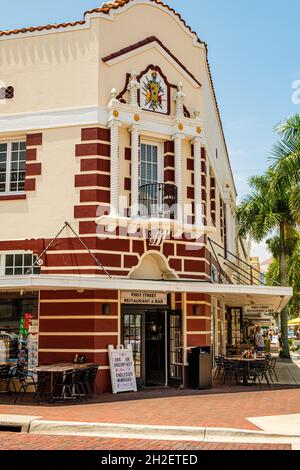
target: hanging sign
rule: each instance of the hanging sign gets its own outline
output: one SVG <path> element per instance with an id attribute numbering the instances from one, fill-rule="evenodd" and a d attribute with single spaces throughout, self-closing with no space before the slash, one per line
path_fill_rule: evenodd
<path id="1" fill-rule="evenodd" d="M 263 314 L 272 314 L 276 313 L 276 309 L 270 305 L 269 305 L 255 304 L 257 305 L 248 306 L 244 308 L 244 312 L 247 314 L 253 315 L 258 314 L 258 315 Z"/>
<path id="2" fill-rule="evenodd" d="M 121 304 L 138 304 L 159 305 L 167 305 L 168 301 L 167 300 L 167 293 L 149 292 L 130 291 L 126 292 L 121 292 Z"/>
<path id="3" fill-rule="evenodd" d="M 116 350 L 111 344 L 108 348 L 109 360 L 111 376 L 112 391 L 115 394 L 122 392 L 134 391 L 135 393 L 137 390 L 137 385 L 136 381 L 132 347 L 129 345 L 127 349 L 120 345 Z"/>

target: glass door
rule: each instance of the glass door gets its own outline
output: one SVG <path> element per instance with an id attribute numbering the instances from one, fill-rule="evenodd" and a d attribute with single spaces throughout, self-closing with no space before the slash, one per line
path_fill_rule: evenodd
<path id="1" fill-rule="evenodd" d="M 171 387 L 179 387 L 183 382 L 183 348 L 182 325 L 182 316 L 181 311 L 169 311 L 168 314 L 168 328 L 169 336 L 168 341 L 169 351 L 169 370 L 168 385 Z"/>
<path id="2" fill-rule="evenodd" d="M 143 358 L 143 318 L 142 313 L 125 313 L 122 317 L 122 341 L 125 348 L 131 345 L 133 353 L 133 357 L 135 365 L 135 372 L 138 385 L 143 385 L 143 368 L 142 364 Z"/>

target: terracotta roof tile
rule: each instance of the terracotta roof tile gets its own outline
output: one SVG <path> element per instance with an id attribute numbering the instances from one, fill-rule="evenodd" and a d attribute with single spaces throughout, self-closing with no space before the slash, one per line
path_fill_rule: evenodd
<path id="1" fill-rule="evenodd" d="M 114 0 L 114 1 L 103 3 L 101 7 L 90 10 L 85 13 L 85 14 L 92 13 L 102 13 L 109 14 L 110 10 L 117 9 L 124 6 L 134 0 Z M 192 29 L 185 21 L 182 17 L 181 15 L 168 5 L 163 2 L 160 0 L 148 0 L 150 1 L 160 5 L 165 8 L 172 12 L 175 16 L 177 16 L 187 29 L 193 34 L 195 34 L 199 42 L 200 43 L 204 43 L 203 42 L 198 36 L 196 32 L 192 30 Z"/>

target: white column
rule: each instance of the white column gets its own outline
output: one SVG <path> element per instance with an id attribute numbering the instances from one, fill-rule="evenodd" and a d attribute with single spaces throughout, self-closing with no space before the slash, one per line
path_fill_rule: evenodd
<path id="1" fill-rule="evenodd" d="M 119 215 L 119 130 L 120 122 L 116 120 L 109 121 L 109 127 L 111 131 L 111 145 L 110 154 L 111 164 L 110 185 L 111 197 L 110 212 L 115 215 Z"/>
<path id="2" fill-rule="evenodd" d="M 201 138 L 196 136 L 193 142 L 194 146 L 194 183 L 195 205 L 195 226 L 198 227 L 203 226 L 203 221 L 202 214 L 203 216 L 202 201 L 202 173 L 201 150 Z"/>
<path id="3" fill-rule="evenodd" d="M 140 125 L 134 125 L 130 127 L 131 137 L 131 217 L 135 217 L 139 215 L 139 166 L 140 144 Z"/>
<path id="4" fill-rule="evenodd" d="M 175 143 L 175 184 L 177 188 L 177 218 L 178 222 L 183 223 L 184 210 L 183 209 L 184 200 L 183 189 L 184 191 L 183 177 L 184 173 L 183 168 L 183 147 L 182 142 L 184 138 L 184 134 L 177 133 L 173 136 Z"/>

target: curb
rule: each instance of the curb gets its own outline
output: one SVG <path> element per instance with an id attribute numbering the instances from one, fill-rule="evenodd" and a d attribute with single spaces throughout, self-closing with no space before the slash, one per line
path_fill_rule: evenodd
<path id="1" fill-rule="evenodd" d="M 33 421 L 37 420 L 41 417 L 39 416 L 32 416 L 16 415 L 12 415 L 0 414 L 0 430 L 1 432 L 1 428 L 20 428 L 20 432 L 24 433 L 28 433 L 30 429 L 30 425 Z"/>
<path id="2" fill-rule="evenodd" d="M 194 427 L 154 426 L 126 424 L 100 423 L 91 423 L 59 421 L 32 420 L 30 424 L 28 432 L 32 434 L 73 435 L 81 436 L 121 438 L 134 439 L 186 441 L 205 442 L 212 442 L 263 443 L 278 444 L 287 443 L 300 444 L 300 435 L 292 435 L 268 433 L 261 431 L 253 431 L 225 428 Z"/>

